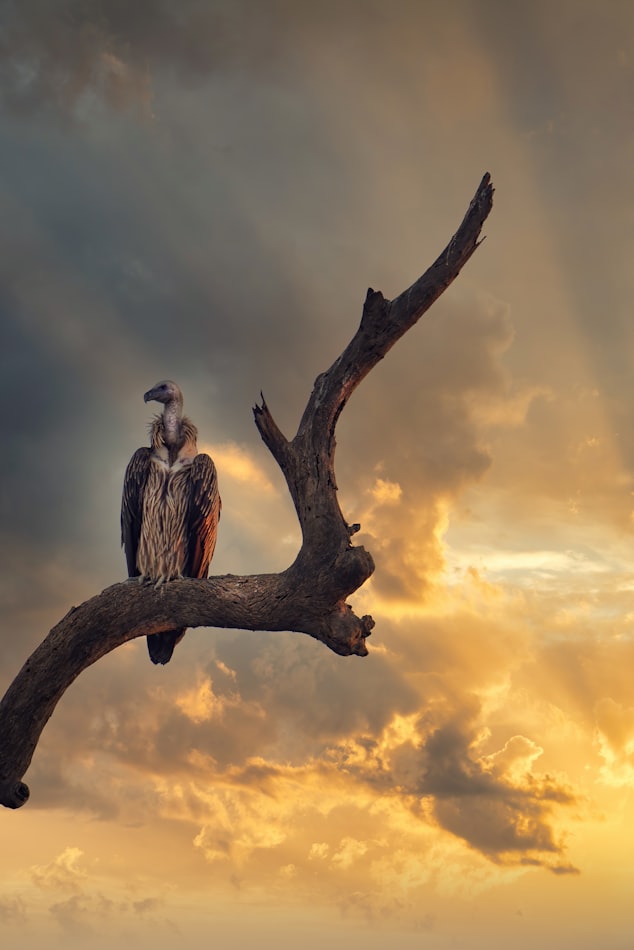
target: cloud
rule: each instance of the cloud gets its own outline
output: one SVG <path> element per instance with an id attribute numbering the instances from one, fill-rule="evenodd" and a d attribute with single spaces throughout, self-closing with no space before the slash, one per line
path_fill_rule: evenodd
<path id="1" fill-rule="evenodd" d="M 141 936 L 147 928 L 171 929 L 170 922 L 162 916 L 166 904 L 163 894 L 148 893 L 147 881 L 140 880 L 128 869 L 123 878 L 119 872 L 111 882 L 104 870 L 103 863 L 93 857 L 88 859 L 84 851 L 76 846 L 68 846 L 46 865 L 33 865 L 26 871 L 33 885 L 50 903 L 36 902 L 45 911 L 66 936 L 88 939 L 97 933 L 109 936 L 123 931 Z M 8 907 L 10 912 L 4 919 L 0 911 L 0 922 L 12 922 L 23 901 L 32 906 L 32 896 L 20 881 L 17 887 L 19 894 Z M 27 933 L 35 921 L 27 920 Z M 39 935 L 36 923 L 32 933 Z"/>
<path id="2" fill-rule="evenodd" d="M 275 493 L 275 489 L 269 478 L 261 466 L 255 461 L 246 447 L 233 443 L 226 443 L 213 446 L 207 446 L 201 442 L 198 450 L 211 454 L 216 462 L 217 467 L 221 468 L 225 476 L 239 483 L 242 488 L 250 488 L 264 495 L 270 496 Z"/>
<path id="3" fill-rule="evenodd" d="M 561 868 L 566 846 L 554 830 L 552 812 L 558 807 L 570 807 L 576 803 L 576 795 L 568 784 L 548 774 L 540 775 L 533 770 L 532 763 L 541 753 L 532 741 L 521 736 L 512 737 L 498 753 L 483 755 L 482 746 L 488 735 L 483 731 L 476 709 L 462 709 L 440 722 L 430 710 L 406 721 L 377 739 L 353 740 L 339 750 L 339 766 L 377 786 L 385 794 L 403 796 L 414 814 L 424 821 L 432 819 L 442 828 L 463 839 L 472 847 L 493 860 L 507 865 L 531 862 L 551 868 Z"/>
<path id="4" fill-rule="evenodd" d="M 142 915 L 154 912 L 161 908 L 163 902 L 160 898 L 154 897 L 148 897 L 132 902 L 132 907 L 135 913 Z"/>
<path id="5" fill-rule="evenodd" d="M 618 124 L 628 127 L 632 70 L 623 43 L 631 13 L 603 19 L 582 36 L 570 23 L 587 23 L 591 5 L 553 17 L 546 3 L 515 19 L 501 3 L 462 3 L 449 12 L 380 3 L 81 3 L 0 3 L 4 178 L 0 207 L 11 226 L 2 247 L 2 391 L 10 412 L 0 468 L 3 529 L 2 593 L 8 630 L 1 661 L 8 681 L 35 642 L 72 604 L 124 575 L 117 518 L 123 467 L 147 433 L 142 393 L 159 377 L 174 376 L 185 388 L 187 408 L 218 464 L 224 505 L 215 570 L 238 572 L 285 568 L 300 542 L 296 518 L 282 479 L 252 425 L 251 408 L 261 388 L 283 430 L 291 436 L 315 376 L 332 362 L 353 333 L 368 283 L 394 297 L 432 261 L 458 222 L 481 171 L 495 158 L 496 203 L 486 242 L 451 289 L 363 383 L 339 420 L 336 466 L 342 509 L 378 562 L 375 577 L 354 597 L 377 619 L 368 659 L 344 661 L 299 635 L 192 630 L 167 670 L 151 669 L 142 642 L 131 643 L 81 675 L 48 723 L 29 774 L 35 857 L 29 883 L 69 938 L 73 927 L 111 925 L 156 939 L 175 879 L 206 918 L 211 894 L 247 896 L 235 918 L 289 902 L 363 917 L 376 932 L 396 919 L 454 941 L 463 898 L 501 883 L 525 908 L 568 887 L 530 869 L 571 876 L 578 865 L 590 891 L 595 860 L 587 824 L 568 840 L 568 827 L 589 809 L 621 816 L 614 803 L 632 781 L 631 439 L 628 202 L 629 140 L 611 137 Z M 4 923 L 32 916 L 32 892 L 0 903 Z M 72 816 L 78 859 L 47 838 L 68 827 Z M 488 897 L 496 928 L 503 916 L 496 888 Z M 115 864 L 115 843 L 129 864 Z"/>
<path id="6" fill-rule="evenodd" d="M 212 570 L 220 574 L 229 569 L 232 573 L 248 573 L 269 572 L 285 569 L 294 558 L 301 545 L 301 534 L 292 503 L 281 474 L 267 454 L 263 446 L 252 447 L 231 442 L 209 445 L 201 441 L 198 449 L 212 456 L 216 465 L 223 506 L 219 531 L 219 543 Z"/>
<path id="7" fill-rule="evenodd" d="M 218 11 L 203 12 L 197 4 L 188 4 L 188 16 L 176 16 L 168 3 L 149 4 L 143 0 L 128 11 L 114 2 L 80 4 L 67 0 L 54 8 L 36 0 L 26 5 L 4 0 L 0 8 L 3 24 L 2 60 L 3 104 L 8 111 L 27 117 L 43 109 L 67 117 L 85 110 L 96 100 L 114 109 L 137 105 L 150 112 L 152 97 L 152 70 L 166 55 L 184 71 L 194 74 L 214 62 L 214 53 L 203 41 L 203 36 L 214 36 L 210 28 L 218 17 Z M 197 6 L 200 16 L 192 16 Z"/>
<path id="8" fill-rule="evenodd" d="M 176 705 L 195 725 L 205 722 L 216 716 L 222 716 L 226 704 L 214 694 L 211 678 L 203 678 L 198 685 L 193 687 L 180 696 L 176 698 Z"/>
<path id="9" fill-rule="evenodd" d="M 30 868 L 31 878 L 37 887 L 65 891 L 75 894 L 82 891 L 88 873 L 79 865 L 83 854 L 80 848 L 72 847 L 67 847 L 51 862 L 47 865 L 35 865 Z"/>
<path id="10" fill-rule="evenodd" d="M 239 871 L 256 849 L 274 850 L 285 841 L 289 831 L 279 816 L 279 807 L 275 799 L 258 793 L 250 795 L 239 791 L 234 787 L 227 791 L 212 791 L 205 796 L 206 823 L 194 840 L 195 847 L 200 848 L 209 862 L 229 860 Z M 197 793 L 202 794 L 202 789 Z"/>
<path id="11" fill-rule="evenodd" d="M 551 855 L 558 859 L 564 854 L 564 846 L 553 831 L 551 815 L 554 805 L 570 806 L 576 804 L 576 796 L 568 785 L 548 775 L 536 775 L 531 768 L 531 761 L 536 755 L 534 745 L 523 737 L 515 737 L 509 742 L 524 746 L 522 769 L 518 774 L 516 757 L 512 756 L 509 763 L 509 743 L 498 754 L 484 758 L 478 753 L 478 737 L 461 723 L 452 722 L 439 727 L 429 736 L 424 749 L 424 763 L 419 790 L 433 796 L 432 811 L 442 827 L 461 837 L 493 859 L 511 863 L 531 861 L 548 866 L 561 866 L 559 861 L 553 862 L 546 856 Z"/>
<path id="12" fill-rule="evenodd" d="M 187 88 L 224 72 L 280 77 L 280 59 L 292 59 L 295 48 L 308 49 L 329 37 L 334 17 L 344 37 L 356 24 L 361 11 L 375 30 L 386 27 L 380 3 L 352 2 L 344 8 L 328 0 L 318 9 L 308 3 L 288 4 L 274 0 L 255 5 L 243 0 L 227 4 L 219 0 L 183 0 L 177 11 L 168 0 L 140 0 L 131 7 L 112 0 L 63 0 L 53 9 L 43 0 L 33 0 L 28 4 L 4 0 L 0 8 L 2 27 L 2 104 L 8 112 L 25 117 L 49 113 L 59 118 L 84 118 L 99 107 L 116 110 L 136 108 L 142 116 L 152 117 L 156 94 L 165 77 Z"/>
<path id="13" fill-rule="evenodd" d="M 531 660 L 521 602 L 468 574 L 459 594 L 435 600 L 424 613 L 398 621 L 379 616 L 379 650 L 352 668 L 300 636 L 213 631 L 191 634 L 189 661 L 186 653 L 161 683 L 134 644 L 112 656 L 100 671 L 90 672 L 72 688 L 78 692 L 51 722 L 48 743 L 38 753 L 30 782 L 41 787 L 40 806 L 84 809 L 137 826 L 146 825 L 149 815 L 187 825 L 201 852 L 213 865 L 223 864 L 252 881 L 275 868 L 294 866 L 293 881 L 301 881 L 310 861 L 328 860 L 339 873 L 358 872 L 366 844 L 368 861 L 385 862 L 385 851 L 400 841 L 402 826 L 416 831 L 407 861 L 416 861 L 416 841 L 451 836 L 498 866 L 568 868 L 562 822 L 579 805 L 578 793 L 564 776 L 537 767 L 553 740 L 506 721 L 497 746 L 491 742 L 488 721 L 516 703 L 515 683 Z M 398 485 L 383 478 L 372 497 L 378 503 L 399 504 Z M 372 816 L 384 803 L 394 810 L 382 836 L 372 831 Z M 356 802 L 355 815 L 325 828 L 322 816 L 339 814 L 349 799 Z"/>
<path id="14" fill-rule="evenodd" d="M 225 865 L 252 882 L 277 868 L 294 865 L 293 881 L 302 881 L 311 861 L 327 861 L 339 873 L 357 873 L 368 862 L 384 862 L 389 848 L 405 849 L 414 863 L 420 843 L 452 837 L 501 867 L 532 865 L 559 869 L 568 866 L 563 828 L 567 814 L 578 811 L 580 794 L 562 774 L 537 768 L 552 738 L 505 730 L 501 743 L 493 744 L 488 723 L 515 703 L 512 680 L 526 665 L 525 633 L 478 620 L 478 600 L 464 614 L 382 622 L 387 647 L 353 669 L 296 635 L 215 634 L 209 660 L 193 680 L 190 665 L 176 666 L 163 686 L 132 648 L 112 657 L 109 684 L 102 671 L 98 691 L 87 681 L 79 718 L 70 702 L 50 724 L 50 752 L 39 750 L 31 780 L 41 806 L 86 809 L 142 828 L 149 819 L 183 824 L 208 862 Z M 376 811 L 389 810 L 380 834 L 373 830 Z M 500 599 L 494 609 L 507 617 L 508 603 Z M 402 840 L 403 828 L 414 836 L 407 848 Z M 347 803 L 355 801 L 353 814 L 347 815 Z"/>
<path id="15" fill-rule="evenodd" d="M 12 925 L 23 928 L 27 921 L 27 906 L 22 897 L 12 897 L 0 899 L 0 922 L 4 925 Z"/>
<path id="16" fill-rule="evenodd" d="M 94 933 L 93 920 L 93 909 L 86 900 L 78 896 L 73 896 L 53 904 L 49 908 L 50 914 L 65 933 L 85 939 Z"/>
<path id="17" fill-rule="evenodd" d="M 625 706 L 610 697 L 602 697 L 594 706 L 596 725 L 596 740 L 603 764 L 600 770 L 601 779 L 607 784 L 614 786 L 630 786 L 634 780 L 634 708 Z"/>
<path id="18" fill-rule="evenodd" d="M 491 443 L 500 427 L 523 427 L 531 404 L 542 392 L 516 385 L 502 360 L 513 339 L 513 328 L 506 307 L 492 300 L 477 300 L 459 293 L 449 301 L 440 301 L 436 311 L 410 332 L 412 336 L 389 364 L 390 357 L 364 384 L 363 409 L 353 403 L 340 422 L 342 448 L 337 461 L 344 510 L 350 519 L 362 523 L 359 539 L 373 554 L 378 567 L 371 584 L 378 599 L 403 605 L 423 603 L 446 566 L 444 538 L 450 516 L 467 490 L 484 478 L 492 462 Z"/>

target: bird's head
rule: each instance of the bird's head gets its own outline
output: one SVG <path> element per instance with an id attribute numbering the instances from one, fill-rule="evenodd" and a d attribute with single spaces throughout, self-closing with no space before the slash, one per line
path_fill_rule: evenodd
<path id="1" fill-rule="evenodd" d="M 165 405 L 175 402 L 182 405 L 183 401 L 183 395 L 178 385 L 174 382 L 170 380 L 165 380 L 158 383 L 144 394 L 144 402 L 156 401 Z"/>

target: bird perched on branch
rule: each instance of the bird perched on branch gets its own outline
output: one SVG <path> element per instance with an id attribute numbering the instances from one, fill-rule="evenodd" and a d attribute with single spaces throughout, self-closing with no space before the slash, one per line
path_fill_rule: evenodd
<path id="1" fill-rule="evenodd" d="M 151 445 L 136 450 L 125 472 L 121 516 L 122 542 L 125 552 L 129 576 L 154 581 L 156 586 L 179 577 L 205 578 L 215 549 L 221 506 L 215 466 L 210 456 L 197 452 L 197 429 L 183 413 L 183 394 L 175 382 L 168 380 L 158 383 L 144 395 L 144 402 L 156 401 L 164 405 L 163 412 L 155 417 L 150 427 Z M 150 658 L 155 665 L 169 662 L 175 646 L 184 636 L 186 628 L 148 635 L 147 640 Z"/>

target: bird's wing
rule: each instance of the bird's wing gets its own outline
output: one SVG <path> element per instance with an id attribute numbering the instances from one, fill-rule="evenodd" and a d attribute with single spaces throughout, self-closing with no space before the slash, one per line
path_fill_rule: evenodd
<path id="1" fill-rule="evenodd" d="M 214 551 L 217 535 L 217 527 L 220 516 L 221 504 L 215 466 L 211 458 L 205 454 L 199 454 L 193 460 L 189 469 L 190 495 L 187 530 L 187 535 L 189 540 L 187 562 L 185 572 L 187 576 L 199 578 L 206 577 Z"/>
<path id="2" fill-rule="evenodd" d="M 127 467 L 124 479 L 121 515 L 121 542 L 125 550 L 129 578 L 140 574 L 137 567 L 136 560 L 141 528 L 143 509 L 143 497 L 151 462 L 152 450 L 146 446 L 137 450 L 132 457 Z"/>

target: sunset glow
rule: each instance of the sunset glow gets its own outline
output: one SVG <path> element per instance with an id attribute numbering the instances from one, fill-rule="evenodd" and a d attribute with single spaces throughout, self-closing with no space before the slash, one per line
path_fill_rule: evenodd
<path id="1" fill-rule="evenodd" d="M 341 509 L 376 562 L 376 573 L 349 601 L 376 620 L 367 658 L 342 658 L 301 634 L 192 629 L 165 668 L 151 667 L 142 637 L 107 655 L 73 682 L 45 729 L 26 778 L 32 795 L 24 809 L 0 812 L 0 938 L 5 946 L 106 950 L 122 939 L 140 948 L 439 950 L 627 950 L 634 931 L 634 695 L 634 331 L 633 310 L 634 6 L 624 0 L 347 1 L 217 0 L 120 4 L 0 2 L 2 202 L 3 374 L 6 439 L 0 483 L 3 563 L 2 693 L 35 647 L 68 609 L 126 576 L 118 535 L 122 475 L 152 416 L 142 394 L 159 378 L 177 379 L 204 450 L 215 458 L 223 504 L 212 574 L 284 571 L 297 554 L 301 533 L 283 477 L 256 433 L 251 412 L 262 391 L 280 428 L 292 438 L 314 381 L 339 355 L 357 328 L 368 285 L 394 298 L 431 264 L 456 229 L 483 174 L 490 171 L 496 191 L 485 240 L 453 285 L 361 384 L 338 421 L 336 467 Z"/>

